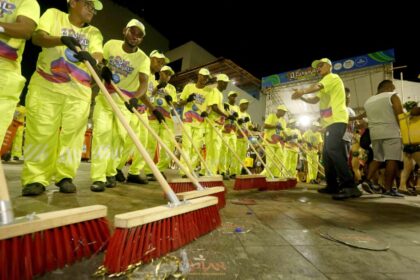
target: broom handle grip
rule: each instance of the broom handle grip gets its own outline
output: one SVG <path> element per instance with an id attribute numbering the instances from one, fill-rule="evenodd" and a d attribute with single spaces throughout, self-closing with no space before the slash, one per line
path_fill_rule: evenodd
<path id="1" fill-rule="evenodd" d="M 133 112 L 138 118 L 142 124 L 152 135 L 163 148 L 172 158 L 175 162 L 185 173 L 192 182 L 196 185 L 199 190 L 204 188 L 199 184 L 198 180 L 194 177 L 192 175 L 187 168 L 183 165 L 181 163 L 178 159 L 169 148 L 162 140 L 155 131 L 151 128 L 149 124 L 143 120 L 139 112 L 134 109 Z M 111 84 L 115 90 L 122 100 L 126 102 L 128 101 L 128 97 L 124 95 L 118 86 L 111 80 Z M 171 140 L 173 141 L 178 149 L 180 149 L 176 141 L 174 136 L 165 122 L 163 120 L 162 124 L 164 124 L 165 128 L 169 132 Z M 192 168 L 185 157 L 188 166 L 190 169 Z M 182 156 L 183 152 L 180 150 Z"/>
<path id="2" fill-rule="evenodd" d="M 246 137 L 249 143 L 251 148 L 255 153 L 258 159 L 259 159 L 266 170 L 270 177 L 274 178 L 274 176 L 270 170 L 266 167 L 266 165 L 256 149 L 255 148 L 252 143 L 247 137 L 245 133 L 238 123 L 236 121 L 235 123 L 236 127 L 237 127 L 243 136 Z"/>
<path id="3" fill-rule="evenodd" d="M 251 172 L 242 161 L 236 151 L 234 151 L 232 147 L 230 147 L 226 140 L 223 137 L 220 131 L 216 128 L 214 124 L 210 119 L 206 118 L 206 120 L 221 139 L 223 143 L 231 152 L 250 176 L 251 175 L 253 174 Z"/>
<path id="4" fill-rule="evenodd" d="M 182 120 L 179 115 L 176 111 L 174 107 L 172 105 L 172 110 L 177 118 L 184 133 L 187 137 L 191 144 L 194 150 L 197 154 L 204 166 L 207 172 L 212 176 L 214 175 L 211 171 L 209 167 L 206 162 L 201 153 L 195 145 L 191 136 L 186 130 Z"/>
<path id="5" fill-rule="evenodd" d="M 150 156 L 145 149 L 139 140 L 122 113 L 114 101 L 99 77 L 96 72 L 88 61 L 84 61 L 84 63 L 88 69 L 97 84 L 101 90 L 107 101 L 118 118 L 126 130 L 128 134 L 143 157 L 144 159 L 151 169 L 156 179 L 157 179 L 169 200 L 175 205 L 179 205 L 181 203 L 166 181 L 163 176 L 157 168 Z M 79 47 L 76 51 L 80 51 Z"/>
<path id="6" fill-rule="evenodd" d="M 10 201 L 10 197 L 9 195 L 8 188 L 4 172 L 3 167 L 0 161 L 0 201 Z"/>

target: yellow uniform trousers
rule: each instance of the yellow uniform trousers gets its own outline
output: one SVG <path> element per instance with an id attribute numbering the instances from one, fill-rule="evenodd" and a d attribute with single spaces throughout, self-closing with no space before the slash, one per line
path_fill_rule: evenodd
<path id="1" fill-rule="evenodd" d="M 233 161 L 234 161 L 234 157 L 231 151 L 226 146 L 224 143 L 221 143 L 220 149 L 219 172 L 227 174 L 229 171 L 229 174 L 233 174 L 235 173 Z M 237 137 L 235 133 L 222 133 L 223 137 L 230 147 L 232 147 L 235 152 L 237 148 L 236 145 L 237 141 Z"/>
<path id="2" fill-rule="evenodd" d="M 26 79 L 18 73 L 2 70 L 0 69 L 1 74 L 0 77 L 0 110 L 1 114 L 0 121 L 0 143 L 3 143 L 4 137 L 9 126 L 12 122 L 16 107 L 19 101 L 19 97 L 24 86 Z"/>
<path id="3" fill-rule="evenodd" d="M 242 163 L 244 162 L 247 154 L 248 148 L 248 143 L 247 139 L 241 138 L 237 138 L 236 147 L 236 151 Z M 234 172 L 233 174 L 241 175 L 242 164 L 235 158 L 236 159 L 232 159 L 234 162 L 234 166 L 233 168 Z"/>
<path id="4" fill-rule="evenodd" d="M 105 99 L 105 97 L 100 93 L 96 98 L 96 103 L 93 114 L 93 133 L 91 159 L 91 178 L 93 182 L 97 181 L 106 182 L 106 176 L 116 176 L 116 169 L 120 163 L 125 143 L 128 139 L 127 136 L 127 132 Z M 115 94 L 112 94 L 113 99 L 127 120 L 129 121 L 132 113 L 128 110 L 119 96 Z"/>
<path id="5" fill-rule="evenodd" d="M 12 158 L 14 157 L 18 157 L 18 158 L 22 157 L 22 149 L 23 139 L 24 129 L 24 125 L 22 125 L 17 128 L 17 129 L 14 140 L 13 139 L 11 154 Z"/>
<path id="6" fill-rule="evenodd" d="M 270 145 L 265 146 L 266 160 L 266 167 L 261 173 L 261 175 L 268 176 L 269 176 L 269 172 L 267 172 L 267 168 L 275 177 L 286 177 L 285 171 L 283 170 L 279 170 L 278 166 L 282 167 L 281 162 L 284 166 L 284 151 L 283 146 L 270 144 Z M 278 162 L 280 161 L 281 163 Z"/>
<path id="7" fill-rule="evenodd" d="M 218 170 L 219 164 L 220 154 L 221 156 L 220 150 L 222 143 L 222 141 L 218 134 L 210 125 L 211 124 L 206 124 L 205 142 L 206 146 L 206 163 L 208 167 L 210 170 L 210 174 L 205 174 L 208 175 L 216 175 Z M 220 133 L 222 128 L 221 126 L 216 124 L 215 127 Z"/>
<path id="8" fill-rule="evenodd" d="M 318 163 L 319 159 L 318 152 L 315 150 L 308 150 L 307 153 L 307 177 L 306 181 L 309 183 L 311 180 L 315 180 L 317 179 L 318 169 Z"/>
<path id="9" fill-rule="evenodd" d="M 182 142 L 182 148 L 190 162 L 193 168 L 199 166 L 200 159 L 192 145 L 198 148 L 200 152 L 204 143 L 204 124 L 201 124 L 201 127 L 192 126 L 190 123 L 184 123 L 185 131 L 183 131 Z M 192 144 L 185 132 L 192 138 L 193 142 Z M 185 167 L 185 161 L 182 157 L 181 162 Z M 181 169 L 180 174 L 184 174 Z"/>
<path id="10" fill-rule="evenodd" d="M 36 86 L 31 86 L 26 101 L 26 135 L 24 149 L 25 160 L 22 175 L 22 184 L 24 185 L 37 182 L 47 186 L 54 175 L 56 183 L 64 178 L 68 178 L 73 179 L 80 164 L 84 138 L 90 106 L 90 102 L 75 97 L 54 92 L 47 89 Z"/>
<path id="11" fill-rule="evenodd" d="M 285 149 L 284 158 L 286 159 L 284 160 L 286 169 L 287 170 L 289 174 L 288 175 L 292 177 L 296 177 L 297 173 L 296 166 L 297 168 L 298 158 L 298 151 L 294 149 L 286 148 Z"/>
<path id="12" fill-rule="evenodd" d="M 132 163 L 129 169 L 129 174 L 135 175 L 139 175 L 144 167 L 145 167 L 146 163 L 143 157 L 138 150 L 131 138 L 127 135 L 120 163 L 117 168 L 121 170 L 129 159 L 132 158 Z M 140 141 L 145 148 L 147 147 L 148 133 L 147 129 L 143 125 L 135 114 L 131 114 L 130 123 L 131 128 L 132 128 Z M 141 117 L 147 124 L 149 121 L 146 113 L 142 113 Z"/>
<path id="13" fill-rule="evenodd" d="M 159 136 L 162 140 L 165 145 L 172 151 L 174 151 L 174 145 L 169 134 L 166 131 L 165 127 L 156 120 L 148 120 L 151 127 Z M 159 158 L 157 164 L 158 169 L 162 172 L 170 167 L 171 158 L 162 147 L 160 147 Z M 153 135 L 149 132 L 147 143 L 147 151 L 153 160 L 155 156 L 156 149 L 159 147 L 157 141 Z M 166 119 L 166 123 L 170 130 L 174 133 L 174 126 L 173 121 Z M 151 174 L 152 172 L 151 168 L 147 164 L 144 169 L 144 174 Z"/>

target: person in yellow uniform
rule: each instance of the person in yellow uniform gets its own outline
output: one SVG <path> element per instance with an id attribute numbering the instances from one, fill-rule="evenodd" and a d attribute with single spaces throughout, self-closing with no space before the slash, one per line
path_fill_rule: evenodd
<path id="1" fill-rule="evenodd" d="M 183 120 L 185 131 L 183 131 L 182 142 L 182 147 L 192 166 L 195 168 L 199 165 L 199 158 L 192 146 L 193 145 L 199 149 L 201 149 L 204 143 L 204 136 L 205 128 L 203 123 L 204 119 L 201 115 L 206 109 L 206 99 L 211 90 L 212 89 L 206 86 L 210 78 L 210 74 L 209 70 L 205 68 L 201 68 L 199 71 L 196 83 L 188 83 L 184 88 L 180 95 L 180 101 L 178 102 L 179 106 L 184 106 L 183 111 Z M 188 137 L 185 133 L 189 134 L 194 143 L 191 143 Z M 184 159 L 182 158 L 180 163 L 184 163 Z M 183 174 L 182 170 L 180 174 Z"/>
<path id="2" fill-rule="evenodd" d="M 292 177 L 296 177 L 297 172 L 296 168 L 298 163 L 299 149 L 299 143 L 301 142 L 302 138 L 300 131 L 296 125 L 296 120 L 292 118 L 288 123 L 288 127 L 284 131 L 285 140 L 284 151 L 284 161 L 285 165 L 288 175 Z"/>
<path id="3" fill-rule="evenodd" d="M 167 61 L 167 57 L 155 50 L 149 54 L 149 68 L 147 72 L 140 74 L 141 78 L 139 91 L 141 91 L 140 98 L 142 104 L 134 104 L 140 114 L 143 121 L 148 124 L 149 122 L 147 111 L 147 109 L 156 117 L 159 122 L 163 121 L 164 119 L 163 115 L 156 108 L 151 102 L 147 93 L 148 91 L 152 90 L 155 83 L 155 79 L 154 74 L 159 72 L 162 67 L 164 66 Z M 146 164 L 145 161 L 131 139 L 127 139 L 124 146 L 122 158 L 118 166 L 116 179 L 119 181 L 124 181 L 124 175 L 121 170 L 129 159 L 131 156 L 132 162 L 128 171 L 127 182 L 138 184 L 147 184 L 148 182 L 146 177 L 141 176 L 141 171 L 145 168 Z M 137 115 L 131 114 L 130 125 L 134 130 L 143 146 L 147 148 L 148 136 L 148 130 L 139 119 Z"/>
<path id="4" fill-rule="evenodd" d="M 13 139 L 11 154 L 12 160 L 19 160 L 22 156 L 22 149 L 24 130 L 25 125 L 24 124 L 25 120 L 26 110 L 24 106 L 20 104 L 16 107 L 16 108 L 14 116 L 14 119 L 21 123 L 21 124 L 17 129 L 14 140 Z"/>
<path id="5" fill-rule="evenodd" d="M 148 57 L 139 47 L 146 33 L 144 25 L 138 19 L 131 19 L 123 30 L 124 40 L 110 40 L 104 46 L 104 58 L 107 64 L 102 70 L 102 76 L 108 83 L 111 79 L 121 91 L 129 98 L 137 98 L 145 94 L 148 73 L 150 66 L 150 61 Z M 125 142 L 130 140 L 127 136 L 127 132 L 118 119 L 101 92 L 96 98 L 96 105 L 94 110 L 93 119 L 94 128 L 93 130 L 91 176 L 93 183 L 91 187 L 92 191 L 99 192 L 104 191 L 106 187 L 116 187 L 116 169 L 120 163 Z M 128 109 L 113 87 L 106 83 L 109 92 L 123 114 L 125 115 L 126 119 L 130 119 L 132 113 Z"/>
<path id="6" fill-rule="evenodd" d="M 160 69 L 159 76 L 159 81 L 154 81 L 154 85 L 149 97 L 158 111 L 163 115 L 166 124 L 173 133 L 174 131 L 174 124 L 170 108 L 172 104 L 177 102 L 176 88 L 171 84 L 169 83 L 171 76 L 175 74 L 170 66 L 164 66 Z M 166 131 L 166 129 L 159 121 L 154 114 L 149 114 L 149 123 L 152 128 L 159 136 L 168 147 L 172 150 L 174 149 L 174 145 L 169 135 Z M 158 169 L 162 172 L 170 167 L 171 159 L 167 153 L 161 149 L 159 153 L 159 156 L 157 164 Z M 147 144 L 147 151 L 153 159 L 158 146 L 157 144 L 157 140 L 149 133 Z M 149 180 L 155 180 L 154 176 L 150 168 L 147 164 L 144 169 L 144 172 Z"/>
<path id="7" fill-rule="evenodd" d="M 32 33 L 35 29 L 38 23 L 40 15 L 40 8 L 36 0 L 14 0 L 12 1 L 1 1 L 0 4 L 0 92 L 0 111 L 2 115 L 0 119 L 0 143 L 3 143 L 4 137 L 9 126 L 12 121 L 16 106 L 19 101 L 19 97 L 24 86 L 26 80 L 21 74 L 21 62 L 26 40 L 30 39 Z"/>
<path id="8" fill-rule="evenodd" d="M 325 169 L 327 185 L 325 189 L 320 189 L 319 192 L 333 194 L 333 199 L 344 199 L 363 195 L 357 188 L 348 164 L 347 159 L 344 141 L 342 139 L 347 127 L 348 119 L 348 113 L 346 108 L 344 83 L 340 77 L 336 74 L 332 73 L 332 63 L 327 57 L 322 59 L 313 61 L 312 67 L 315 68 L 322 78 L 319 82 L 304 89 L 295 89 L 291 99 L 300 99 L 305 102 L 312 104 L 320 103 L 321 124 L 325 130 L 323 154 L 323 161 Z M 304 95 L 310 94 L 315 92 L 319 92 L 313 97 L 304 97 Z"/>
<path id="9" fill-rule="evenodd" d="M 232 161 L 234 157 L 230 151 L 226 146 L 227 145 L 222 144 L 220 149 L 220 153 L 219 170 L 224 180 L 229 180 L 229 174 L 234 174 L 235 170 L 234 172 Z M 229 146 L 233 148 L 236 152 L 236 131 L 235 120 L 230 119 L 225 121 L 222 131 L 223 138 L 225 139 Z M 224 104 L 224 110 L 230 115 L 238 114 L 239 108 L 235 103 L 238 93 L 234 91 L 230 91 L 228 94 L 228 102 Z"/>
<path id="10" fill-rule="evenodd" d="M 309 183 L 316 184 L 317 177 L 318 173 L 318 168 L 319 158 L 318 154 L 320 150 L 323 141 L 321 133 L 319 131 L 319 122 L 314 121 L 309 129 L 304 133 L 302 137 L 304 142 L 304 146 L 306 154 L 307 164 L 307 171 L 306 182 Z"/>
<path id="11" fill-rule="evenodd" d="M 284 151 L 283 147 L 284 143 L 284 131 L 287 127 L 284 117 L 288 111 L 285 105 L 279 105 L 275 114 L 268 115 L 264 123 L 264 138 L 268 144 L 265 151 L 267 155 L 266 156 L 266 168 L 268 168 L 275 177 L 283 177 L 286 175 L 283 175 L 284 171 L 279 169 L 275 163 L 279 160 L 284 163 Z M 265 168 L 261 173 L 261 175 L 267 175 L 267 171 Z"/>
<path id="12" fill-rule="evenodd" d="M 249 134 L 249 131 L 252 127 L 251 118 L 247 111 L 250 102 L 246 99 L 241 99 L 239 103 L 239 110 L 238 115 L 237 122 L 240 127 L 245 134 L 245 136 L 240 132 L 242 131 L 237 130 L 237 138 L 236 151 L 240 158 L 243 163 L 247 156 L 248 146 L 248 142 L 247 138 Z M 245 171 L 242 171 L 242 167 L 241 163 L 234 159 L 234 173 L 229 176 L 235 179 L 236 175 L 245 174 Z"/>
<path id="13" fill-rule="evenodd" d="M 26 134 L 24 150 L 25 158 L 22 175 L 23 195 L 40 195 L 53 177 L 61 192 L 66 193 L 76 192 L 76 187 L 72 182 L 81 161 L 82 148 L 86 129 L 92 94 L 91 86 L 92 82 L 91 76 L 87 68 L 82 61 L 87 61 L 95 66 L 98 61 L 102 61 L 102 45 L 103 39 L 100 31 L 95 27 L 89 24 L 97 11 L 102 9 L 102 3 L 98 1 L 85 1 L 68 0 L 68 14 L 53 8 L 49 9 L 41 16 L 37 30 L 33 34 L 32 40 L 34 44 L 42 47 L 42 51 L 39 55 L 36 70 L 32 76 L 26 100 Z M 77 54 L 77 46 L 81 49 Z"/>
<path id="14" fill-rule="evenodd" d="M 229 121 L 234 120 L 234 117 L 227 114 L 228 113 L 224 110 L 223 99 L 223 91 L 227 88 L 229 81 L 229 77 L 225 74 L 218 74 L 216 77 L 217 85 L 212 91 L 209 95 L 206 101 L 207 105 L 207 109 L 208 115 L 204 112 L 204 116 L 214 123 L 217 130 L 221 131 L 221 130 L 226 118 Z M 205 140 L 206 148 L 206 163 L 210 170 L 210 174 L 206 175 L 213 175 L 217 174 L 218 169 L 219 165 L 220 153 L 220 149 L 222 144 L 222 140 L 215 130 L 211 126 L 210 124 L 206 124 Z"/>

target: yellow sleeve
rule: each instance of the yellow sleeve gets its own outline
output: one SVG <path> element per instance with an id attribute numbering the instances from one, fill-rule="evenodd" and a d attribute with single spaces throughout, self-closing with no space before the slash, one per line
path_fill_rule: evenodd
<path id="1" fill-rule="evenodd" d="M 186 84 L 188 85 L 185 85 L 183 90 L 180 95 L 180 99 L 182 100 L 186 100 L 191 93 L 191 88 L 190 90 L 191 84 Z"/>
<path id="2" fill-rule="evenodd" d="M 88 49 L 89 53 L 93 54 L 94 53 L 103 53 L 103 37 L 101 33 L 98 29 L 95 28 L 94 30 L 90 32 L 89 40 L 89 44 Z"/>
<path id="3" fill-rule="evenodd" d="M 53 8 L 45 11 L 43 15 L 40 17 L 39 22 L 39 23 L 36 30 L 41 30 L 47 32 L 49 35 L 51 32 L 51 28 L 55 21 L 58 17 L 58 13 L 57 15 L 58 10 Z"/>
<path id="4" fill-rule="evenodd" d="M 177 102 L 178 101 L 177 98 L 176 89 L 173 85 L 169 84 L 168 85 L 166 88 L 167 93 L 172 97 L 173 102 Z"/>
<path id="5" fill-rule="evenodd" d="M 112 46 L 111 45 L 111 41 L 107 41 L 104 46 L 103 49 L 103 55 L 104 59 L 109 60 L 110 54 L 109 50 Z"/>
<path id="6" fill-rule="evenodd" d="M 23 16 L 28 18 L 32 20 L 37 24 L 38 24 L 40 17 L 40 7 L 36 0 L 28 0 L 27 1 L 23 1 L 23 2 L 19 7 L 17 12 L 17 16 Z"/>
<path id="7" fill-rule="evenodd" d="M 138 73 L 143 73 L 147 75 L 150 75 L 150 58 L 146 56 L 146 58 L 144 62 L 140 65 Z"/>

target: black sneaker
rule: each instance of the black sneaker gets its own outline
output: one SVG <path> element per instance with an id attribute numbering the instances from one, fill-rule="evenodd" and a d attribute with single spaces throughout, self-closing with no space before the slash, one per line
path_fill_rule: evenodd
<path id="1" fill-rule="evenodd" d="M 148 181 L 156 181 L 156 179 L 154 175 L 155 174 L 150 173 L 146 175 Z"/>
<path id="2" fill-rule="evenodd" d="M 106 185 L 104 185 L 108 188 L 112 188 L 116 187 L 117 183 L 116 176 L 106 176 Z"/>
<path id="3" fill-rule="evenodd" d="M 126 178 L 122 171 L 118 169 L 116 169 L 117 173 L 115 177 L 116 181 L 121 182 L 125 182 L 126 180 Z"/>
<path id="4" fill-rule="evenodd" d="M 90 190 L 93 192 L 101 192 L 105 191 L 105 184 L 106 186 L 105 182 L 98 181 L 94 181 L 90 188 Z"/>
<path id="5" fill-rule="evenodd" d="M 235 179 L 236 178 L 236 174 L 232 174 L 231 176 L 230 174 L 230 179 Z"/>
<path id="6" fill-rule="evenodd" d="M 42 194 L 45 190 L 45 186 L 44 186 L 40 183 L 34 182 L 36 183 L 31 183 L 24 186 L 22 190 L 22 195 L 25 196 L 36 196 Z"/>
<path id="7" fill-rule="evenodd" d="M 59 182 L 55 184 L 60 190 L 60 192 L 65 193 L 75 193 L 76 191 L 76 186 L 72 183 L 72 179 L 68 178 L 63 178 L 63 179 L 59 181 Z"/>
<path id="8" fill-rule="evenodd" d="M 20 160 L 20 158 L 16 156 L 13 156 L 13 160 L 18 161 Z"/>
<path id="9" fill-rule="evenodd" d="M 404 197 L 404 195 L 398 192 L 397 188 L 393 187 L 394 188 L 390 188 L 392 189 L 382 194 L 385 195 L 394 197 L 398 197 L 400 198 Z"/>
<path id="10" fill-rule="evenodd" d="M 221 175 L 223 176 L 223 180 L 229 180 L 230 178 L 227 174 L 223 173 Z"/>
<path id="11" fill-rule="evenodd" d="M 337 200 L 341 200 L 349 198 L 356 198 L 361 196 L 362 194 L 362 193 L 357 187 L 354 187 L 350 188 L 345 188 L 341 189 L 338 193 L 333 195 L 333 199 Z"/>
<path id="12" fill-rule="evenodd" d="M 148 184 L 148 179 L 144 178 L 143 178 L 139 175 L 128 174 L 127 178 L 127 182 L 129 183 L 142 184 Z"/>

